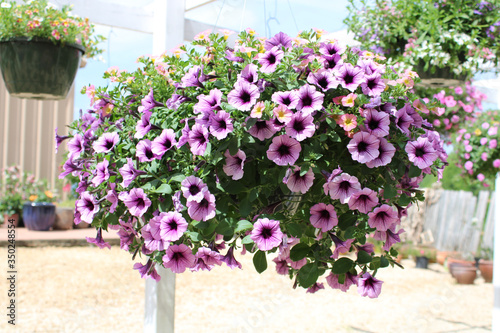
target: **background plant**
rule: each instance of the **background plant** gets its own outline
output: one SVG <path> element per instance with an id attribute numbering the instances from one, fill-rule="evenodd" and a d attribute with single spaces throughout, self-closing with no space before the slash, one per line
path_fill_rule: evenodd
<path id="1" fill-rule="evenodd" d="M 5 41 L 15 37 L 42 38 L 48 39 L 56 44 L 74 43 L 82 45 L 85 49 L 85 58 L 92 58 L 104 51 L 96 46 L 105 39 L 103 36 L 94 34 L 94 25 L 89 22 L 88 18 L 82 18 L 71 15 L 71 6 L 66 5 L 59 9 L 45 0 L 30 0 L 20 4 L 13 1 L 0 3 L 0 41 Z"/>
<path id="2" fill-rule="evenodd" d="M 88 240 L 101 247 L 110 246 L 102 238 L 102 229 L 118 229 L 123 250 L 146 257 L 146 263 L 134 265 L 143 275 L 159 279 L 154 266 L 161 265 L 175 272 L 208 270 L 223 263 L 232 268 L 241 267 L 234 257 L 234 251 L 251 252 L 256 270 L 260 273 L 267 268 L 267 255 L 272 254 L 278 273 L 290 276 L 299 285 L 313 292 L 323 288 L 317 279 L 326 273 L 329 286 L 345 291 L 354 283 L 363 296 L 378 297 L 382 282 L 374 277 L 378 269 L 392 265 L 397 252 L 390 247 L 399 241 L 399 220 L 408 205 L 424 198 L 417 186 L 425 174 L 438 174 L 447 158 L 439 135 L 424 124 L 420 109 L 423 104 L 411 91 L 416 73 L 386 70 L 384 61 L 370 52 L 344 46 L 334 41 L 321 41 L 316 32 L 303 32 L 294 39 L 281 32 L 269 40 L 255 36 L 254 30 L 248 29 L 240 34 L 234 48 L 226 44 L 227 34 L 200 33 L 191 46 L 182 46 L 171 55 L 140 59 L 142 67 L 131 73 L 111 67 L 104 76 L 116 83 L 111 87 L 87 87 L 82 90 L 93 99 L 93 108 L 70 126 L 73 133 L 67 144 L 69 152 L 61 177 L 71 174 L 79 178 L 75 223 L 89 222 L 97 229 L 97 237 Z M 376 255 L 367 239 L 370 235 L 384 242 L 383 253 Z"/>

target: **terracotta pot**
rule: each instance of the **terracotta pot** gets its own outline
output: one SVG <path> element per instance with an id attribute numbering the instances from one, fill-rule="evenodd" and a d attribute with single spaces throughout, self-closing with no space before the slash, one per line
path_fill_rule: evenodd
<path id="1" fill-rule="evenodd" d="M 69 230 L 73 228 L 74 212 L 74 208 L 58 207 L 56 209 L 56 218 L 53 227 L 54 230 Z"/>
<path id="2" fill-rule="evenodd" d="M 19 214 L 17 214 L 9 215 L 5 214 L 3 215 L 4 219 L 4 223 L 2 223 L 1 227 L 4 228 L 8 228 L 9 223 L 10 224 L 13 224 L 16 228 L 19 224 L 19 219 L 20 221 Z M 9 220 L 14 220 L 13 223 L 10 223 Z"/>
<path id="3" fill-rule="evenodd" d="M 452 275 L 456 280 L 458 284 L 473 284 L 477 274 L 475 265 L 464 264 L 458 263 L 451 263 L 450 266 L 450 270 L 452 273 Z"/>
<path id="4" fill-rule="evenodd" d="M 481 275 L 484 279 L 486 283 L 490 283 L 492 282 L 493 274 L 493 262 L 494 261 L 481 259 L 479 262 L 479 269 L 481 273 Z"/>
<path id="5" fill-rule="evenodd" d="M 455 258 L 451 256 L 449 256 L 446 258 L 447 266 L 450 272 L 453 276 L 452 270 L 450 266 L 451 264 L 456 263 L 468 266 L 474 266 L 475 268 L 475 262 L 462 259 Z"/>
<path id="6" fill-rule="evenodd" d="M 436 260 L 438 264 L 443 265 L 444 265 L 445 262 L 447 257 L 452 256 L 457 254 L 457 252 L 455 251 L 437 251 L 436 256 Z"/>

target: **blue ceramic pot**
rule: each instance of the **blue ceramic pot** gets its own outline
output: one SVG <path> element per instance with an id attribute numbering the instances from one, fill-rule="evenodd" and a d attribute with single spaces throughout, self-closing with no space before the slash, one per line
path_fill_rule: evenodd
<path id="1" fill-rule="evenodd" d="M 41 231 L 48 231 L 53 225 L 55 221 L 56 215 L 56 208 L 54 204 L 45 202 L 26 202 L 23 207 L 23 218 L 25 226 L 28 230 Z"/>

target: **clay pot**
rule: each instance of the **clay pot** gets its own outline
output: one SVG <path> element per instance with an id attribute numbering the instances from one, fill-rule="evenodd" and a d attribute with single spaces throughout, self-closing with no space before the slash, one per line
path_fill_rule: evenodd
<path id="1" fill-rule="evenodd" d="M 453 251 L 437 251 L 436 256 L 436 260 L 438 264 L 443 265 L 444 265 L 445 261 L 447 257 L 452 256 L 457 254 L 457 252 Z"/>
<path id="2" fill-rule="evenodd" d="M 492 282 L 493 274 L 493 262 L 494 261 L 481 259 L 479 262 L 479 269 L 481 273 L 481 276 L 484 278 L 485 282 L 490 283 Z"/>
<path id="3" fill-rule="evenodd" d="M 452 273 L 452 275 L 456 280 L 458 284 L 473 284 L 477 274 L 475 265 L 464 264 L 458 263 L 451 263 L 450 266 L 450 270 Z"/>
<path id="4" fill-rule="evenodd" d="M 471 261 L 469 261 L 452 257 L 453 256 L 448 256 L 446 259 L 447 266 L 451 274 L 453 275 L 451 264 L 457 263 L 466 266 L 473 266 L 475 269 L 475 262 Z"/>
<path id="5" fill-rule="evenodd" d="M 19 214 L 14 214 L 10 215 L 4 214 L 4 223 L 2 223 L 1 227 L 4 228 L 8 228 L 9 224 L 13 224 L 15 228 L 16 227 L 19 225 L 19 219 L 20 221 Z M 9 220 L 14 220 L 14 222 L 10 223 Z"/>
<path id="6" fill-rule="evenodd" d="M 56 218 L 53 227 L 54 230 L 69 230 L 73 228 L 74 213 L 74 209 L 70 208 L 62 207 L 57 207 L 56 210 Z"/>

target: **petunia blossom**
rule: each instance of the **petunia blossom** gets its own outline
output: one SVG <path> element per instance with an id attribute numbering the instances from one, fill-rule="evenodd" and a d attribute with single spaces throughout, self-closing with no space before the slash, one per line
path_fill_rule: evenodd
<path id="1" fill-rule="evenodd" d="M 93 147 L 94 151 L 98 153 L 103 153 L 110 152 L 116 145 L 120 140 L 120 139 L 117 132 L 106 132 L 96 141 L 94 142 Z"/>
<path id="2" fill-rule="evenodd" d="M 128 209 L 131 215 L 138 217 L 143 216 L 151 205 L 151 201 L 144 192 L 143 188 L 133 188 L 128 192 L 124 191 L 119 194 L 119 199 L 124 202 L 125 205 Z"/>
<path id="3" fill-rule="evenodd" d="M 267 152 L 267 157 L 278 165 L 284 166 L 287 165 L 293 165 L 297 160 L 301 151 L 300 143 L 296 140 L 286 135 L 281 135 L 273 138 L 272 142 Z"/>
<path id="4" fill-rule="evenodd" d="M 201 156 L 204 154 L 208 144 L 209 138 L 209 132 L 206 127 L 202 125 L 197 123 L 192 128 L 190 132 L 187 140 L 190 146 L 190 149 L 193 155 L 197 155 Z"/>
<path id="5" fill-rule="evenodd" d="M 92 223 L 94 215 L 99 211 L 99 204 L 97 198 L 92 194 L 86 191 L 81 194 L 79 199 L 75 202 L 76 211 L 79 211 L 81 221 L 87 222 L 88 223 Z M 76 221 L 75 224 L 79 224 Z"/>
<path id="6" fill-rule="evenodd" d="M 177 143 L 175 133 L 172 129 L 164 129 L 160 135 L 154 139 L 151 145 L 152 150 L 153 154 L 160 158 L 168 151 L 175 147 L 176 147 Z"/>
<path id="7" fill-rule="evenodd" d="M 258 62 L 259 62 L 261 66 L 260 71 L 264 73 L 273 73 L 276 69 L 277 65 L 280 63 L 284 56 L 284 52 L 277 47 L 273 47 L 264 53 L 260 54 L 259 53 L 259 57 Z"/>
<path id="8" fill-rule="evenodd" d="M 289 169 L 289 176 L 285 177 L 283 181 L 292 192 L 300 192 L 303 194 L 305 194 L 313 184 L 314 178 L 314 173 L 310 167 L 305 174 L 301 176 L 301 167 L 296 167 L 291 173 Z"/>
<path id="9" fill-rule="evenodd" d="M 380 143 L 379 148 L 379 153 L 378 157 L 366 163 L 366 166 L 370 168 L 378 167 L 386 165 L 390 163 L 394 155 L 396 150 L 395 147 L 384 138 L 379 138 Z"/>
<path id="10" fill-rule="evenodd" d="M 351 154 L 352 159 L 361 163 L 366 163 L 378 157 L 380 153 L 379 150 L 380 140 L 376 136 L 369 134 L 371 133 L 361 131 L 355 134 L 347 146 L 348 150 Z"/>
<path id="11" fill-rule="evenodd" d="M 377 193 L 369 188 L 365 188 L 352 194 L 348 202 L 349 208 L 352 210 L 356 209 L 360 212 L 366 214 L 370 212 L 378 203 L 379 201 L 377 197 Z"/>
<path id="12" fill-rule="evenodd" d="M 227 135 L 233 131 L 233 125 L 232 120 L 229 113 L 221 110 L 211 116 L 210 121 L 210 134 L 214 135 L 219 141 L 227 137 Z"/>
<path id="13" fill-rule="evenodd" d="M 272 137 L 277 131 L 272 125 L 272 121 L 268 120 L 257 120 L 253 126 L 248 129 L 248 133 L 250 134 L 261 141 L 263 141 Z"/>
<path id="14" fill-rule="evenodd" d="M 351 195 L 360 190 L 361 186 L 359 182 L 357 177 L 350 175 L 346 173 L 343 173 L 334 177 L 331 181 L 326 183 L 324 187 L 325 193 L 329 195 L 333 199 L 337 199 L 343 203 L 347 203 Z"/>
<path id="15" fill-rule="evenodd" d="M 358 293 L 362 296 L 372 298 L 376 298 L 380 295 L 383 281 L 377 279 L 370 274 L 371 273 L 365 272 L 358 280 Z"/>
<path id="16" fill-rule="evenodd" d="M 173 242 L 178 240 L 184 233 L 187 230 L 188 224 L 184 218 L 181 213 L 169 211 L 171 212 L 161 212 L 157 217 L 159 225 L 160 231 L 160 235 L 163 240 Z"/>
<path id="17" fill-rule="evenodd" d="M 372 212 L 368 213 L 368 223 L 371 228 L 375 228 L 379 231 L 385 231 L 390 228 L 395 224 L 399 222 L 398 212 L 396 211 L 390 206 L 386 204 L 384 204 L 379 207 L 375 208 Z"/>
<path id="18" fill-rule="evenodd" d="M 215 196 L 208 191 L 208 189 L 202 190 L 203 198 L 198 202 L 194 200 L 188 201 L 186 205 L 188 209 L 188 213 L 191 218 L 197 221 L 206 221 L 215 217 L 216 211 Z"/>
<path id="19" fill-rule="evenodd" d="M 223 171 L 224 171 L 226 175 L 231 176 L 233 180 L 238 180 L 242 178 L 244 174 L 243 168 L 246 158 L 246 154 L 242 150 L 238 150 L 238 152 L 234 155 L 229 154 L 231 153 L 227 149 L 224 155 L 226 158 L 226 162 L 223 167 Z"/>
<path id="20" fill-rule="evenodd" d="M 230 105 L 241 111 L 249 111 L 256 102 L 260 95 L 258 88 L 256 85 L 248 83 L 247 81 L 239 81 L 234 85 L 234 89 L 230 91 L 227 97 Z"/>
<path id="21" fill-rule="evenodd" d="M 323 104 L 324 94 L 316 90 L 315 86 L 308 85 L 304 85 L 299 88 L 298 94 L 299 100 L 296 109 L 302 112 L 307 115 L 312 113 L 312 112 L 321 110 L 323 108 Z"/>
<path id="22" fill-rule="evenodd" d="M 310 208 L 310 221 L 312 225 L 316 228 L 321 229 L 322 232 L 326 232 L 330 230 L 338 224 L 337 214 L 333 205 L 322 203 L 318 203 Z"/>
<path id="23" fill-rule="evenodd" d="M 309 114 L 306 114 L 302 112 L 296 112 L 291 118 L 291 120 L 287 123 L 285 128 L 286 134 L 298 141 L 302 141 L 313 136 L 315 132 L 316 127 L 315 126 L 313 117 Z"/>
<path id="24" fill-rule="evenodd" d="M 165 254 L 162 258 L 163 262 L 165 268 L 170 268 L 172 272 L 177 273 L 183 273 L 186 269 L 194 266 L 195 262 L 195 257 L 192 253 L 191 249 L 185 244 L 178 245 L 172 245 L 167 248 Z"/>
<path id="25" fill-rule="evenodd" d="M 195 176 L 191 175 L 182 180 L 181 184 L 181 188 L 183 196 L 189 201 L 195 201 L 200 202 L 204 197 L 203 191 L 208 189 L 207 185 L 199 178 Z"/>
<path id="26" fill-rule="evenodd" d="M 408 155 L 409 160 L 416 166 L 421 169 L 424 169 L 432 165 L 434 161 L 439 157 L 436 151 L 433 147 L 431 143 L 427 138 L 423 137 L 419 137 L 416 141 L 411 141 L 406 144 L 405 149 Z"/>
<path id="27" fill-rule="evenodd" d="M 272 249 L 276 247 L 281 244 L 283 236 L 280 228 L 280 224 L 278 220 L 271 220 L 267 218 L 259 218 L 255 223 L 251 232 L 251 238 L 257 246 L 261 251 L 267 251 Z"/>

